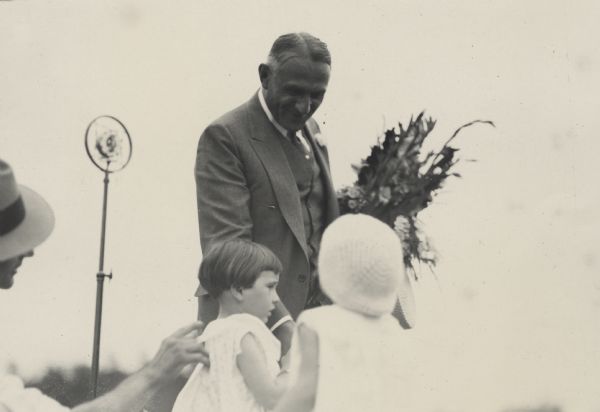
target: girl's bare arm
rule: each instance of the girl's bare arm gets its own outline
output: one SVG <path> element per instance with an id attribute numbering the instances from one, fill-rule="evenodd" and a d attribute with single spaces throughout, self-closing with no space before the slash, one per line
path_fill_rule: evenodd
<path id="1" fill-rule="evenodd" d="M 315 406 L 319 367 L 318 363 L 319 355 L 319 345 L 317 333 L 306 325 L 302 324 L 297 328 L 300 357 L 300 367 L 299 374 L 295 382 L 283 396 L 281 400 L 273 412 L 308 412 L 313 410 Z"/>
<path id="2" fill-rule="evenodd" d="M 237 365 L 244 379 L 246 385 L 254 396 L 258 403 L 267 409 L 272 409 L 284 393 L 287 387 L 287 371 L 283 371 L 275 378 L 273 378 L 266 367 L 264 355 L 254 335 L 248 333 L 242 338 L 241 345 L 241 351 L 237 358 Z"/>

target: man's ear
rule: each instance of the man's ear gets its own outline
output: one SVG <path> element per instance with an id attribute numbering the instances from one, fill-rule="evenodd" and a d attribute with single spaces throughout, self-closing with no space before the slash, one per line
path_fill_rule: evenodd
<path id="1" fill-rule="evenodd" d="M 258 68 L 259 76 L 260 81 L 263 89 L 268 89 L 268 82 L 272 74 L 271 68 L 270 68 L 267 64 L 264 63 L 260 64 Z"/>
<path id="2" fill-rule="evenodd" d="M 243 289 L 241 288 L 231 287 L 230 290 L 231 294 L 235 300 L 239 302 L 243 301 L 244 296 L 243 295 Z"/>

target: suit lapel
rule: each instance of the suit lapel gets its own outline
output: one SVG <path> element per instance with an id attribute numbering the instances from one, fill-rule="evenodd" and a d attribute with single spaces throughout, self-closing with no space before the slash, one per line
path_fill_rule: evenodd
<path id="1" fill-rule="evenodd" d="M 247 120 L 250 133 L 250 141 L 257 155 L 260 159 L 268 175 L 282 215 L 304 252 L 308 256 L 301 209 L 300 198 L 295 179 L 287 161 L 286 156 L 282 149 L 280 140 L 282 137 L 268 119 L 261 106 L 256 95 L 248 103 L 248 116 Z"/>

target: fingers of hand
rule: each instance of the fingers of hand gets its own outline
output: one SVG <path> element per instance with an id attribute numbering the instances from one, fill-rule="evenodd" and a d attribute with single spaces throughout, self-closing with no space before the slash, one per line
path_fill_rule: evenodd
<path id="1" fill-rule="evenodd" d="M 193 338 L 189 338 L 180 338 L 172 342 L 171 341 L 171 345 L 170 350 L 177 360 L 183 363 L 187 363 L 196 360 L 196 355 L 203 357 L 208 358 L 208 355 L 205 350 L 203 343 L 199 343 Z"/>
<path id="2" fill-rule="evenodd" d="M 195 321 L 179 329 L 172 334 L 171 337 L 183 337 L 194 332 L 196 337 L 203 329 L 203 323 L 200 321 Z"/>
<path id="3" fill-rule="evenodd" d="M 209 367 L 210 363 L 209 355 L 206 350 L 203 343 L 193 342 L 192 344 L 188 344 L 185 346 L 186 354 L 186 358 L 194 362 L 199 362 Z"/>
<path id="4" fill-rule="evenodd" d="M 195 364 L 188 364 L 184 366 L 179 373 L 179 376 L 181 376 L 187 379 L 188 378 L 190 377 L 194 370 L 195 366 Z"/>

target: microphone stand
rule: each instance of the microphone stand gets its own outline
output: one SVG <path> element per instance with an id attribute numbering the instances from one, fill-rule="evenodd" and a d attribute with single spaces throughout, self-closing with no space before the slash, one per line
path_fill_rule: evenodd
<path id="1" fill-rule="evenodd" d="M 97 278 L 96 301 L 95 318 L 93 348 L 92 367 L 92 382 L 91 384 L 92 398 L 96 398 L 97 394 L 99 367 L 100 344 L 102 312 L 104 277 L 112 278 L 112 273 L 108 274 L 104 274 L 104 261 L 105 239 L 107 211 L 108 190 L 109 178 L 109 167 L 110 161 L 108 161 L 104 176 L 104 189 L 101 234 L 99 265 L 99 270 L 96 276 Z"/>
<path id="2" fill-rule="evenodd" d="M 104 173 L 104 183 L 102 217 L 100 246 L 99 267 L 96 277 L 97 282 L 92 362 L 90 393 L 92 400 L 97 396 L 98 388 L 99 362 L 100 352 L 103 296 L 104 282 L 105 276 L 112 280 L 112 273 L 108 274 L 104 272 L 104 263 L 108 196 L 109 174 L 123 169 L 130 162 L 132 149 L 131 140 L 128 132 L 123 123 L 113 116 L 104 115 L 96 118 L 88 125 L 85 134 L 85 148 L 88 156 L 94 165 Z"/>

